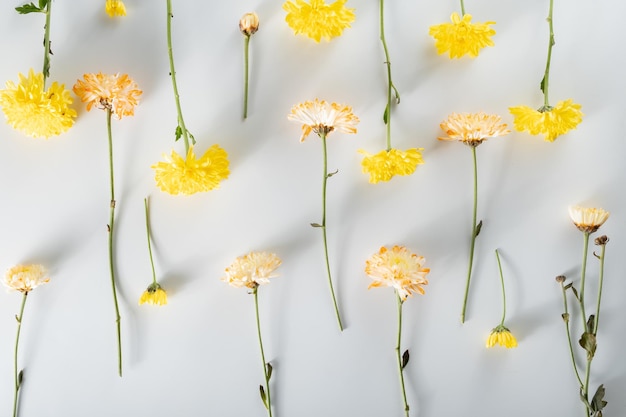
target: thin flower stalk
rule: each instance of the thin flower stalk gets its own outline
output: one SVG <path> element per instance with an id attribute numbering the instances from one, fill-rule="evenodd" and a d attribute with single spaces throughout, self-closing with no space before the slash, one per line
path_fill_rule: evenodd
<path id="1" fill-rule="evenodd" d="M 153 285 L 158 285 L 156 278 L 156 274 L 154 265 L 153 256 L 151 245 L 150 220 L 149 222 L 149 209 L 148 198 L 144 198 L 145 218 L 146 228 L 147 242 L 151 267 L 152 274 L 153 280 Z"/>
<path id="2" fill-rule="evenodd" d="M 265 383 L 265 389 L 261 391 L 262 399 L 268 412 L 268 416 L 272 417 L 271 394 L 270 388 L 271 366 L 270 364 L 266 362 L 265 357 L 261 331 L 258 298 L 258 285 L 251 290 L 254 296 L 255 309 L 257 332 L 263 368 Z"/>
<path id="3" fill-rule="evenodd" d="M 492 330 L 486 342 L 486 347 L 490 348 L 498 345 L 506 347 L 508 349 L 517 347 L 517 340 L 511 331 L 505 326 L 506 312 L 506 296 L 504 278 L 499 252 L 496 248 L 495 252 L 500 280 L 503 305 L 502 317 L 500 323 L 494 328 Z"/>
<path id="4" fill-rule="evenodd" d="M 249 51 L 250 35 L 246 35 L 248 36 L 244 36 L 244 92 L 243 115 L 243 119 L 247 119 L 248 109 L 249 82 Z"/>
<path id="5" fill-rule="evenodd" d="M 398 325 L 396 351 L 397 362 L 400 382 L 402 393 L 403 402 L 405 414 L 406 417 L 409 417 L 409 406 L 407 400 L 403 370 L 406 365 L 409 359 L 403 360 L 401 353 L 402 317 L 402 313 L 403 301 L 399 294 L 396 291 L 397 305 Z M 408 351 L 406 351 L 406 358 L 408 358 Z"/>
<path id="6" fill-rule="evenodd" d="M 500 324 L 500 326 L 504 326 L 504 324 L 506 316 L 506 297 L 504 279 L 502 269 L 501 261 L 499 253 L 499 252 L 496 248 L 495 253 L 496 257 L 498 266 L 501 288 L 503 304 L 503 309 L 502 318 Z"/>
<path id="7" fill-rule="evenodd" d="M 45 91 L 45 86 L 46 80 L 49 75 L 50 67 L 50 52 L 51 54 L 50 45 L 50 34 L 51 12 L 51 8 L 52 0 L 47 0 L 45 11 L 46 19 L 45 25 L 44 44 L 44 56 L 43 65 L 44 87 Z"/>
<path id="8" fill-rule="evenodd" d="M 24 310 L 28 294 L 28 292 L 24 292 L 22 299 L 19 315 L 16 316 L 17 325 L 17 329 L 15 342 L 14 357 L 14 390 L 13 413 L 13 417 L 17 417 L 17 413 L 19 392 L 21 386 L 22 380 L 22 371 L 18 371 L 18 352 L 20 336 Z"/>
<path id="9" fill-rule="evenodd" d="M 565 277 L 563 276 L 557 276 L 557 282 L 559 282 L 562 290 L 564 311 L 562 315 L 565 324 L 567 340 L 572 364 L 576 378 L 580 386 L 582 387 L 583 383 L 579 373 L 576 363 L 571 334 L 570 330 L 569 319 L 570 316 L 568 306 L 566 291 L 568 287 L 564 285 Z"/>
<path id="10" fill-rule="evenodd" d="M 460 0 L 461 12 L 462 16 L 463 15 L 467 14 L 465 12 L 464 0 Z"/>
<path id="11" fill-rule="evenodd" d="M 551 61 L 552 49 L 555 43 L 553 25 L 553 0 L 550 0 L 549 7 L 549 13 L 547 19 L 549 26 L 549 39 L 547 56 L 546 65 L 545 69 L 544 76 L 541 83 L 541 89 L 544 95 L 544 109 L 550 109 L 549 98 L 549 85 L 550 67 Z"/>
<path id="12" fill-rule="evenodd" d="M 476 238 L 480 232 L 482 222 L 477 225 L 477 215 L 478 193 L 478 176 L 477 167 L 476 146 L 470 146 L 472 151 L 473 163 L 473 204 L 472 227 L 470 246 L 467 276 L 464 294 L 464 297 L 461 315 L 461 323 L 464 323 L 465 319 L 467 303 L 472 272 L 475 247 Z"/>
<path id="13" fill-rule="evenodd" d="M 387 151 L 391 151 L 391 123 L 392 89 L 397 105 L 400 101 L 400 95 L 392 80 L 391 67 L 391 62 L 385 36 L 384 21 L 384 0 L 380 0 L 379 6 L 380 20 L 380 38 L 382 43 L 385 56 L 385 63 L 387 71 L 387 101 L 383 119 L 386 125 L 386 141 Z"/>
<path id="14" fill-rule="evenodd" d="M 587 318 L 585 310 L 585 298 L 586 276 L 588 252 L 590 232 L 583 232 L 583 254 L 581 270 L 581 279 L 580 290 L 578 298 L 579 304 L 580 305 L 583 328 L 586 328 Z"/>

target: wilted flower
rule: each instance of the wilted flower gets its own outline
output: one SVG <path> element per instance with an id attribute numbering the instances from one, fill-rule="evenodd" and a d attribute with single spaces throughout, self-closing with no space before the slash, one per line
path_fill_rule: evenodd
<path id="1" fill-rule="evenodd" d="M 15 129 L 33 138 L 47 138 L 61 134 L 73 126 L 77 112 L 68 106 L 73 103 L 70 93 L 63 84 L 53 83 L 48 89 L 44 91 L 44 77 L 42 73 L 36 73 L 30 68 L 27 78 L 20 73 L 18 84 L 11 81 L 6 81 L 6 89 L 0 91 L 0 104 L 8 123 Z"/>
<path id="2" fill-rule="evenodd" d="M 357 132 L 356 125 L 359 121 L 359 118 L 353 114 L 350 106 L 333 103 L 329 103 L 324 100 L 320 101 L 316 99 L 313 101 L 305 101 L 294 106 L 288 116 L 288 120 L 299 122 L 303 124 L 302 128 L 303 132 L 300 141 L 302 142 L 312 131 L 319 136 L 323 135 L 324 137 L 329 133 L 335 130 L 345 133 L 353 134 Z"/>
<path id="3" fill-rule="evenodd" d="M 486 342 L 486 347 L 489 348 L 493 347 L 497 344 L 504 347 L 509 348 L 513 348 L 517 347 L 517 341 L 514 335 L 510 331 L 510 330 L 502 325 L 499 325 L 493 329 L 491 333 Z"/>
<path id="4" fill-rule="evenodd" d="M 355 18 L 354 9 L 349 9 L 344 6 L 347 0 L 337 0 L 331 4 L 326 4 L 324 0 L 311 0 L 308 3 L 303 0 L 295 0 L 295 3 L 291 1 L 286 1 L 282 7 L 287 13 L 285 20 L 294 31 L 296 35 L 301 33 L 305 35 L 319 43 L 322 38 L 329 40 L 334 37 L 340 36 L 345 28 L 348 28 Z"/>
<path id="5" fill-rule="evenodd" d="M 567 100 L 558 102 L 556 106 L 544 106 L 537 110 L 527 106 L 517 106 L 508 108 L 510 112 L 514 117 L 514 126 L 517 131 L 526 131 L 532 135 L 536 135 L 543 134 L 546 141 L 553 142 L 557 137 L 566 133 L 576 128 L 582 121 L 583 114 L 581 110 L 581 105 L 573 102 L 572 98 Z"/>
<path id="6" fill-rule="evenodd" d="M 489 26 L 496 23 L 492 21 L 481 23 L 471 23 L 472 16 L 469 14 L 464 14 L 462 20 L 459 14 L 455 12 L 451 16 L 452 23 L 446 23 L 430 26 L 429 33 L 436 41 L 435 45 L 439 54 L 449 53 L 449 58 L 460 58 L 468 53 L 472 58 L 477 57 L 481 49 L 487 46 L 493 46 L 494 44 L 491 38 L 496 32 Z"/>
<path id="7" fill-rule="evenodd" d="M 383 181 L 389 181 L 396 175 L 404 176 L 413 174 L 416 170 L 417 166 L 424 163 L 421 152 L 424 148 L 413 148 L 403 151 L 393 148 L 389 150 L 383 150 L 376 154 L 372 155 L 360 149 L 359 152 L 365 155 L 361 163 L 363 172 L 370 174 L 369 182 L 373 184 Z"/>
<path id="8" fill-rule="evenodd" d="M 501 117 L 497 115 L 488 114 L 481 112 L 479 113 L 458 114 L 453 113 L 444 121 L 440 125 L 441 129 L 445 131 L 448 137 L 439 137 L 438 140 L 458 140 L 471 147 L 475 147 L 488 138 L 502 136 L 511 133 L 506 124 L 501 122 Z"/>
<path id="9" fill-rule="evenodd" d="M 27 293 L 41 285 L 49 282 L 49 279 L 46 274 L 45 268 L 41 265 L 34 264 L 32 265 L 18 265 L 11 268 L 7 271 L 3 283 L 9 290 L 22 292 L 23 293 Z"/>
<path id="10" fill-rule="evenodd" d="M 239 27 L 242 34 L 246 36 L 250 36 L 255 33 L 256 33 L 259 27 L 259 19 L 257 14 L 253 12 L 249 13 L 245 13 L 239 22 Z"/>
<path id="11" fill-rule="evenodd" d="M 269 283 L 269 279 L 277 276 L 274 272 L 282 262 L 280 258 L 274 253 L 262 252 L 251 252 L 247 254 L 239 257 L 225 270 L 226 276 L 221 280 L 234 287 L 245 287 L 253 289 L 261 285 Z"/>
<path id="12" fill-rule="evenodd" d="M 586 233 L 593 233 L 600 228 L 608 218 L 610 213 L 601 208 L 586 208 L 579 206 L 568 206 L 569 214 L 572 221 L 579 230 Z"/>
<path id="13" fill-rule="evenodd" d="M 167 304 L 167 294 L 158 283 L 151 283 L 147 288 L 142 294 L 139 300 L 139 305 L 146 304 L 157 305 L 161 306 Z"/>
<path id="14" fill-rule="evenodd" d="M 138 102 L 142 92 L 134 81 L 126 74 L 114 74 L 90 73 L 84 75 L 84 81 L 78 79 L 72 90 L 80 97 L 81 101 L 87 103 L 87 110 L 90 111 L 93 105 L 104 110 L 108 109 L 120 119 L 124 116 L 130 116 L 134 115 L 134 109 Z"/>
<path id="15" fill-rule="evenodd" d="M 118 16 L 126 16 L 126 9 L 123 1 L 119 0 L 106 0 L 105 10 L 108 15 L 112 18 Z"/>

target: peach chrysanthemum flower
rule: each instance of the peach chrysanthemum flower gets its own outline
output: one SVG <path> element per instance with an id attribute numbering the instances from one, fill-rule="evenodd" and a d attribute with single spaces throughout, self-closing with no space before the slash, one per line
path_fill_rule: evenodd
<path id="1" fill-rule="evenodd" d="M 319 136 L 325 136 L 329 133 L 335 130 L 345 133 L 352 134 L 357 132 L 356 125 L 359 121 L 359 118 L 353 114 L 350 106 L 333 103 L 329 103 L 324 100 L 320 101 L 316 99 L 313 101 L 305 101 L 294 106 L 288 116 L 289 120 L 303 123 L 302 128 L 303 132 L 299 141 L 303 142 L 312 131 Z"/>
<path id="2" fill-rule="evenodd" d="M 361 163 L 363 173 L 369 173 L 369 182 L 375 184 L 381 181 L 390 181 L 395 175 L 404 176 L 410 175 L 414 173 L 418 165 L 424 164 L 421 152 L 424 148 L 413 148 L 403 151 L 393 148 L 388 151 L 383 150 L 376 154 L 372 155 L 363 150 L 358 151 L 365 155 Z"/>
<path id="3" fill-rule="evenodd" d="M 581 105 L 573 102 L 572 98 L 567 100 L 558 102 L 556 106 L 544 106 L 537 110 L 527 106 L 517 106 L 508 108 L 510 112 L 514 117 L 514 126 L 517 131 L 526 131 L 532 135 L 536 135 L 543 134 L 545 141 L 553 142 L 557 137 L 566 133 L 576 128 L 582 121 L 583 114 L 581 110 Z"/>
<path id="4" fill-rule="evenodd" d="M 494 44 L 491 38 L 496 32 L 489 26 L 496 23 L 492 21 L 481 23 L 471 23 L 472 16 L 469 14 L 464 14 L 462 20 L 459 14 L 455 12 L 451 16 L 452 23 L 445 23 L 431 26 L 428 33 L 436 40 L 435 44 L 438 54 L 442 54 L 449 52 L 449 58 L 460 58 L 468 53 L 473 58 L 477 57 L 481 49 L 487 46 L 493 46 Z"/>
<path id="5" fill-rule="evenodd" d="M 61 134 L 73 126 L 75 118 L 77 114 L 75 110 L 69 107 L 73 100 L 69 91 L 65 89 L 64 84 L 53 83 L 48 89 L 44 91 L 44 78 L 42 73 L 36 73 L 31 67 L 27 77 L 20 73 L 18 84 L 11 81 L 6 81 L 6 88 L 0 91 L 0 104 L 9 124 L 15 129 L 33 138 L 47 138 Z"/>
<path id="6" fill-rule="evenodd" d="M 18 291 L 26 294 L 41 285 L 49 282 L 49 279 L 46 274 L 45 268 L 42 265 L 35 264 L 31 265 L 18 265 L 11 268 L 7 271 L 3 283 L 10 291 Z"/>
<path id="7" fill-rule="evenodd" d="M 500 325 L 495 328 L 492 331 L 486 342 L 486 347 L 489 348 L 493 347 L 497 344 L 504 347 L 509 348 L 514 348 L 518 346 L 517 341 L 514 335 L 510 331 L 510 330 L 502 325 Z"/>
<path id="8" fill-rule="evenodd" d="M 155 180 L 157 185 L 161 190 L 173 195 L 181 194 L 190 195 L 195 193 L 209 191 L 218 188 L 221 181 L 229 177 L 229 164 L 227 152 L 218 145 L 216 143 L 206 151 L 203 156 L 197 159 L 193 151 L 193 146 L 190 146 L 189 150 L 185 159 L 173 150 L 170 158 L 165 156 L 166 160 L 151 166 L 155 171 Z"/>
<path id="9" fill-rule="evenodd" d="M 142 294 L 139 300 L 138 305 L 147 304 L 162 306 L 167 304 L 167 294 L 158 283 L 151 283 L 147 288 Z"/>
<path id="10" fill-rule="evenodd" d="M 253 289 L 261 285 L 269 283 L 269 279 L 277 276 L 274 272 L 282 263 L 281 259 L 274 253 L 262 252 L 251 252 L 243 256 L 238 257 L 229 267 L 225 269 L 226 275 L 222 280 L 232 286 L 238 288 L 245 287 Z"/>
<path id="11" fill-rule="evenodd" d="M 124 3 L 120 0 L 106 0 L 105 8 L 106 12 L 109 16 L 109 17 L 113 18 L 117 16 L 126 16 L 126 9 Z"/>
<path id="12" fill-rule="evenodd" d="M 116 74 L 88 73 L 83 76 L 85 80 L 78 80 L 73 88 L 74 93 L 86 104 L 89 112 L 94 105 L 100 109 L 109 109 L 119 120 L 124 116 L 130 116 L 134 115 L 134 109 L 138 102 L 142 92 L 134 81 L 126 74 Z"/>
<path id="13" fill-rule="evenodd" d="M 440 125 L 441 129 L 445 131 L 448 137 L 439 137 L 438 140 L 458 140 L 471 147 L 475 147 L 488 138 L 502 136 L 511 133 L 506 124 L 501 122 L 501 117 L 497 115 L 492 115 L 481 112 L 479 113 L 458 114 L 453 113 L 444 121 Z"/>
<path id="14" fill-rule="evenodd" d="M 378 253 L 374 254 L 366 261 L 365 273 L 375 281 L 370 284 L 368 288 L 389 286 L 394 288 L 397 292 L 399 297 L 403 301 L 414 292 L 424 294 L 423 286 L 429 284 L 425 276 L 430 272 L 430 268 L 424 268 L 425 258 L 409 251 L 406 247 L 395 245 L 390 249 L 386 247 L 381 247 Z"/>
<path id="15" fill-rule="evenodd" d="M 601 227 L 608 218 L 610 213 L 601 208 L 587 208 L 579 206 L 569 206 L 568 208 L 570 217 L 576 227 L 581 231 L 587 233 L 593 233 Z"/>
<path id="16" fill-rule="evenodd" d="M 326 4 L 324 0 L 311 0 L 307 2 L 303 0 L 295 0 L 295 3 L 291 1 L 286 1 L 282 7 L 287 13 L 285 20 L 294 31 L 296 35 L 301 33 L 318 42 L 323 38 L 329 41 L 331 38 L 340 36 L 345 28 L 348 28 L 355 19 L 354 9 L 349 9 L 344 6 L 347 0 L 337 0 L 331 4 Z"/>

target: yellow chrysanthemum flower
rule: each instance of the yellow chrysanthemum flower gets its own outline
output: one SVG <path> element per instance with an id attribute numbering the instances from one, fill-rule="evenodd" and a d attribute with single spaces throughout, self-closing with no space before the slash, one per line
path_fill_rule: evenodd
<path id="1" fill-rule="evenodd" d="M 219 187 L 220 182 L 229 177 L 229 164 L 227 152 L 216 144 L 209 148 L 201 158 L 197 159 L 193 151 L 193 146 L 190 147 L 185 159 L 173 150 L 170 158 L 165 156 L 167 162 L 159 162 L 151 167 L 155 170 L 155 180 L 157 185 L 161 190 L 173 195 L 182 194 L 189 195 L 201 192 L 209 191 Z"/>
<path id="2" fill-rule="evenodd" d="M 425 262 L 425 258 L 409 251 L 406 247 L 395 245 L 390 249 L 386 247 L 381 247 L 378 253 L 374 254 L 366 261 L 365 273 L 375 281 L 370 284 L 368 288 L 381 287 L 387 286 L 392 287 L 397 291 L 399 298 L 403 301 L 414 292 L 424 294 L 423 285 L 427 285 L 426 275 L 430 272 L 430 268 L 422 268 Z"/>
<path id="3" fill-rule="evenodd" d="M 514 117 L 514 126 L 517 131 L 527 131 L 532 135 L 544 134 L 546 141 L 553 142 L 557 137 L 566 133 L 576 128 L 581 121 L 584 115 L 581 110 L 581 105 L 573 102 L 572 98 L 567 100 L 558 102 L 555 107 L 545 106 L 537 110 L 527 106 L 517 106 L 508 108 L 510 112 Z"/>
<path id="4" fill-rule="evenodd" d="M 48 89 L 44 91 L 44 78 L 42 73 L 34 73 L 34 69 L 30 69 L 27 77 L 20 73 L 18 84 L 11 81 L 6 81 L 6 89 L 0 91 L 0 104 L 8 122 L 12 127 L 28 136 L 35 138 L 56 136 L 66 131 L 73 126 L 77 112 L 68 106 L 73 102 L 69 91 L 65 89 L 64 84 L 53 83 Z"/>
<path id="5" fill-rule="evenodd" d="M 316 99 L 313 101 L 307 101 L 298 104 L 292 108 L 290 114 L 287 116 L 289 120 L 303 123 L 302 128 L 303 132 L 299 141 L 303 142 L 312 131 L 318 135 L 326 135 L 335 130 L 345 133 L 353 134 L 357 132 L 356 125 L 359 121 L 359 118 L 353 114 L 350 106 L 333 103 L 329 103 L 324 100 L 320 101 Z"/>
<path id="6" fill-rule="evenodd" d="M 84 81 L 78 79 L 73 88 L 74 93 L 82 100 L 80 101 L 87 103 L 87 109 L 89 112 L 94 104 L 97 108 L 104 109 L 110 109 L 113 114 L 120 120 L 123 116 L 130 116 L 134 115 L 134 109 L 138 102 L 142 92 L 134 81 L 126 74 L 114 74 L 90 73 L 84 75 Z"/>
<path id="7" fill-rule="evenodd" d="M 106 12 L 109 16 L 109 17 L 113 18 L 117 16 L 126 16 L 126 9 L 124 3 L 120 0 L 107 0 L 105 7 Z"/>
<path id="8" fill-rule="evenodd" d="M 471 23 L 472 16 L 469 14 L 464 14 L 462 20 L 459 14 L 455 12 L 451 16 L 452 23 L 446 23 L 430 26 L 429 33 L 436 41 L 435 45 L 439 54 L 449 53 L 449 58 L 460 58 L 468 53 L 473 58 L 478 56 L 481 49 L 487 46 L 493 46 L 494 44 L 491 38 L 496 32 L 489 26 L 496 23 L 492 21 L 482 23 Z"/>
<path id="9" fill-rule="evenodd" d="M 405 176 L 413 174 L 418 166 L 424 163 L 421 152 L 424 148 L 413 148 L 403 151 L 391 148 L 389 151 L 383 150 L 376 154 L 372 155 L 363 150 L 358 151 L 365 155 L 361 163 L 363 173 L 370 173 L 369 183 L 375 184 L 381 181 L 389 181 L 396 175 Z"/>
<path id="10" fill-rule="evenodd" d="M 305 35 L 319 43 L 322 38 L 329 40 L 334 37 L 340 36 L 345 28 L 348 28 L 355 18 L 354 9 L 349 9 L 344 6 L 347 0 L 337 0 L 331 4 L 326 4 L 324 0 L 312 0 L 308 3 L 303 0 L 296 0 L 295 3 L 291 1 L 286 1 L 282 7 L 287 13 L 285 20 L 294 31 L 296 35 L 301 33 Z"/>
<path id="11" fill-rule="evenodd" d="M 142 294 L 140 298 L 138 303 L 139 305 L 148 304 L 161 306 L 167 304 L 167 294 L 158 283 L 151 283 L 147 288 Z"/>
<path id="12" fill-rule="evenodd" d="M 598 230 L 608 218 L 610 213 L 601 208 L 587 208 L 579 206 L 570 206 L 568 207 L 570 218 L 578 229 L 583 232 L 592 233 Z"/>
<path id="13" fill-rule="evenodd" d="M 511 133 L 506 124 L 501 122 L 501 117 L 497 115 L 492 115 L 481 112 L 479 113 L 459 114 L 453 113 L 444 121 L 440 125 L 441 129 L 445 131 L 448 137 L 439 137 L 438 140 L 457 140 L 471 147 L 475 147 L 488 138 L 502 136 Z"/>
<path id="14" fill-rule="evenodd" d="M 277 276 L 274 272 L 282 263 L 281 259 L 274 253 L 262 252 L 251 252 L 243 256 L 238 257 L 229 267 L 225 269 L 226 275 L 222 280 L 232 286 L 240 288 L 242 287 L 255 288 L 261 285 L 269 283 L 269 279 Z"/>
<path id="15" fill-rule="evenodd" d="M 3 283 L 9 290 L 22 292 L 23 293 L 27 293 L 41 285 L 49 282 L 49 279 L 46 275 L 45 268 L 41 265 L 34 264 L 32 265 L 18 265 L 11 268 L 7 271 Z"/>
<path id="16" fill-rule="evenodd" d="M 489 348 L 493 347 L 497 344 L 504 347 L 509 348 L 513 348 L 517 347 L 517 341 L 514 335 L 510 331 L 509 329 L 502 325 L 500 325 L 495 328 L 492 331 L 486 342 L 486 347 Z"/>

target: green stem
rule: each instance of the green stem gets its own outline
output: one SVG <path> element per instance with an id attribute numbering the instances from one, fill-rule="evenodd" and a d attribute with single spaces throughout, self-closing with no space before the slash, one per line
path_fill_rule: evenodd
<path id="1" fill-rule="evenodd" d="M 583 392 L 584 398 L 588 401 L 589 382 L 591 369 L 591 363 L 593 358 L 592 358 L 588 356 L 587 359 L 585 373 L 585 382 L 583 386 Z M 590 417 L 592 414 L 592 412 L 587 405 L 588 404 L 584 404 L 585 406 L 585 415 L 586 417 Z"/>
<path id="2" fill-rule="evenodd" d="M 248 103 L 249 81 L 249 49 L 250 35 L 244 35 L 244 94 L 243 115 L 243 119 L 247 119 L 248 107 Z"/>
<path id="3" fill-rule="evenodd" d="M 472 229 L 472 234 L 470 248 L 467 276 L 464 298 L 461 316 L 461 323 L 464 323 L 469 292 L 471 276 L 472 271 L 474 254 L 476 237 L 477 237 L 477 210 L 478 188 L 477 157 L 476 159 L 476 146 L 471 146 L 473 159 L 473 206 Z"/>
<path id="4" fill-rule="evenodd" d="M 17 416 L 18 395 L 21 384 L 21 377 L 18 371 L 18 351 L 21 327 L 25 305 L 27 299 L 28 291 L 23 293 L 22 301 L 19 314 L 16 318 L 18 324 L 17 329 L 15 344 L 14 357 L 14 392 L 13 413 L 13 417 Z"/>
<path id="5" fill-rule="evenodd" d="M 569 322 L 569 315 L 568 306 L 565 287 L 564 288 L 563 282 L 560 283 L 562 291 L 564 310 L 564 320 L 566 328 L 566 332 L 572 365 L 577 379 L 582 388 L 583 384 L 576 364 L 574 351 L 572 342 L 570 329 Z"/>
<path id="6" fill-rule="evenodd" d="M 51 12 L 51 8 L 52 0 L 48 0 L 45 11 L 46 18 L 45 22 L 44 45 L 44 50 L 43 71 L 42 69 L 43 77 L 43 89 L 45 92 L 46 86 L 46 81 L 49 76 L 50 66 L 50 30 Z"/>
<path id="7" fill-rule="evenodd" d="M 581 285 L 579 297 L 579 302 L 581 310 L 581 314 L 583 323 L 583 328 L 586 333 L 587 330 L 587 317 L 585 311 L 585 304 L 584 300 L 585 296 L 585 288 L 586 272 L 588 252 L 588 246 L 590 234 L 589 232 L 584 232 L 584 239 L 583 256 L 581 270 Z"/>
<path id="8" fill-rule="evenodd" d="M 465 15 L 465 11 L 464 0 L 460 0 L 461 10 L 462 14 L 461 18 L 462 17 Z"/>
<path id="9" fill-rule="evenodd" d="M 180 128 L 185 146 L 185 154 L 187 154 L 189 147 L 189 133 L 184 122 L 176 80 L 176 76 L 171 37 L 171 21 L 173 17 L 172 10 L 171 0 L 167 0 L 167 38 L 170 73 L 172 81 L 177 113 L 178 128 Z"/>
<path id="10" fill-rule="evenodd" d="M 265 389 L 267 401 L 265 405 L 266 405 L 268 412 L 269 417 L 272 417 L 271 396 L 269 379 L 270 381 L 270 376 L 268 373 L 268 364 L 265 359 L 264 351 L 261 333 L 261 328 L 260 323 L 258 301 L 258 285 L 253 290 L 255 306 L 256 321 L 258 338 L 263 365 L 265 384 Z"/>
<path id="11" fill-rule="evenodd" d="M 385 63 L 387 70 L 387 102 L 384 116 L 384 121 L 386 125 L 386 141 L 387 151 L 391 151 L 391 105 L 392 89 L 396 99 L 396 103 L 400 103 L 400 95 L 392 80 L 391 71 L 391 62 L 385 37 L 384 22 L 384 0 L 380 0 L 379 6 L 380 18 L 380 37 L 383 46 L 385 57 Z"/>
<path id="12" fill-rule="evenodd" d="M 323 146 L 323 174 L 322 197 L 322 221 L 321 225 L 323 236 L 323 240 L 325 255 L 325 261 L 326 265 L 328 282 L 333 303 L 338 324 L 340 331 L 343 331 L 343 327 L 334 290 L 333 285 L 329 260 L 327 239 L 326 220 L 326 195 L 327 181 L 330 175 L 329 175 L 327 167 L 327 150 L 326 133 L 320 132 L 319 136 L 320 136 Z"/>
<path id="13" fill-rule="evenodd" d="M 149 212 L 148 197 L 144 198 L 145 214 L 146 230 L 150 261 L 152 271 L 153 279 L 153 284 L 157 285 L 156 275 L 155 270 L 152 251 L 151 246 L 151 235 L 150 231 Z"/>
<path id="14" fill-rule="evenodd" d="M 606 244 L 601 244 L 601 253 L 599 257 L 600 264 L 599 269 L 599 284 L 597 300 L 596 313 L 593 334 L 597 335 L 599 321 L 600 315 L 600 307 L 602 294 L 604 273 L 604 264 Z"/>
<path id="15" fill-rule="evenodd" d="M 548 92 L 549 88 L 549 80 L 551 59 L 552 49 L 555 43 L 553 27 L 553 0 L 550 0 L 549 10 L 549 14 L 547 18 L 549 25 L 549 41 L 547 57 L 546 66 L 542 83 L 542 89 L 544 96 L 544 107 L 546 108 L 550 107 L 549 102 L 549 96 Z"/>
<path id="16" fill-rule="evenodd" d="M 108 252 L 110 276 L 115 309 L 117 333 L 118 365 L 118 371 L 120 378 L 122 375 L 122 359 L 121 336 L 121 320 L 118 303 L 116 287 L 114 253 L 114 233 L 115 211 L 116 202 L 115 198 L 114 177 L 113 150 L 111 123 L 111 108 L 107 108 L 107 121 L 108 143 L 109 154 L 110 176 L 110 216 L 108 228 Z"/>
<path id="17" fill-rule="evenodd" d="M 496 248 L 495 253 L 496 255 L 499 272 L 502 292 L 503 306 L 503 311 L 500 326 L 504 326 L 504 323 L 506 315 L 506 300 L 505 287 L 502 269 L 501 262 L 499 254 L 499 252 Z"/>
<path id="18" fill-rule="evenodd" d="M 397 301 L 398 325 L 396 352 L 398 369 L 402 393 L 404 408 L 406 417 L 409 417 L 409 406 L 407 400 L 403 371 L 402 360 L 400 351 L 401 347 L 402 318 L 402 308 L 403 302 L 400 297 L 396 291 Z"/>

